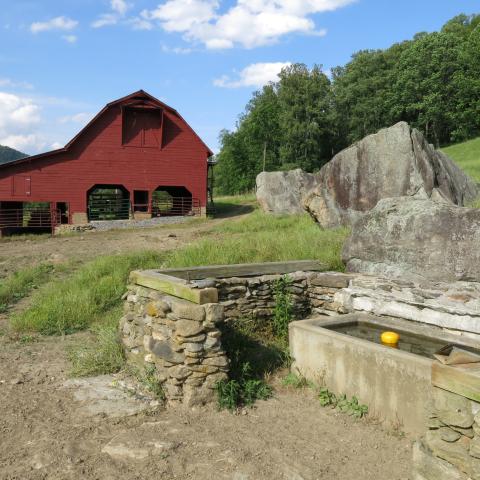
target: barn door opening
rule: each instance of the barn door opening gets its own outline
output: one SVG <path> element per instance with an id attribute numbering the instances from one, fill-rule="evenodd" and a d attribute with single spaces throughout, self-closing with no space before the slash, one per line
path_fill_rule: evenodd
<path id="1" fill-rule="evenodd" d="M 87 193 L 87 201 L 88 221 L 105 220 L 122 220 L 129 219 L 130 215 L 130 195 L 128 190 L 122 185 L 94 185 Z"/>
<path id="2" fill-rule="evenodd" d="M 160 186 L 152 193 L 152 216 L 175 216 L 198 215 L 200 212 L 200 208 L 198 199 L 194 199 L 188 189 L 182 186 Z"/>
<path id="3" fill-rule="evenodd" d="M 134 190 L 134 198 L 133 211 L 136 212 L 148 212 L 149 202 L 149 193 L 148 191 L 138 190 Z"/>

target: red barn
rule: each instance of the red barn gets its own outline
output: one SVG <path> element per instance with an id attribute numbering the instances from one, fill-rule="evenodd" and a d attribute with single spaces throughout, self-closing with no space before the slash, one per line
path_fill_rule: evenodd
<path id="1" fill-rule="evenodd" d="M 107 104 L 85 128 L 63 148 L 0 165 L 0 231 L 20 227 L 40 227 L 62 223 L 83 224 L 93 220 L 137 218 L 165 215 L 205 214 L 208 200 L 208 169 L 212 152 L 185 121 L 177 111 L 141 90 L 132 94 Z"/>

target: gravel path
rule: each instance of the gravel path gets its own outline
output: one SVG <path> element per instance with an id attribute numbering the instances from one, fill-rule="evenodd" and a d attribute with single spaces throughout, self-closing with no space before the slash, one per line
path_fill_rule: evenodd
<path id="1" fill-rule="evenodd" d="M 117 229 L 142 228 L 150 227 L 162 225 L 182 223 L 193 218 L 190 216 L 173 216 L 171 217 L 158 217 L 150 219 L 140 220 L 121 220 L 99 221 L 93 221 L 89 223 L 98 231 L 105 231 Z"/>

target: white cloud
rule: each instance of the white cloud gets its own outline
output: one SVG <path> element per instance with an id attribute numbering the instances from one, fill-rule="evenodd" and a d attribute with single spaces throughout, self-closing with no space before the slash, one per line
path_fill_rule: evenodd
<path id="1" fill-rule="evenodd" d="M 18 88 L 31 90 L 33 89 L 33 85 L 27 82 L 21 81 L 20 82 L 14 81 L 8 78 L 0 78 L 0 89 L 1 87 L 14 88 Z"/>
<path id="2" fill-rule="evenodd" d="M 15 135 L 9 135 L 5 137 L 0 137 L 0 144 L 20 151 L 24 153 L 43 150 L 47 147 L 47 143 L 39 136 L 35 134 L 26 134 L 24 135 L 19 134 Z"/>
<path id="3" fill-rule="evenodd" d="M 98 19 L 92 22 L 91 25 L 94 28 L 101 28 L 107 26 L 115 25 L 124 18 L 127 12 L 132 6 L 124 0 L 111 0 L 110 3 L 111 12 L 107 13 L 101 14 Z"/>
<path id="4" fill-rule="evenodd" d="M 102 14 L 98 19 L 93 22 L 92 22 L 91 26 L 94 28 L 100 28 L 105 26 L 116 25 L 119 19 L 117 14 L 109 13 L 107 14 Z"/>
<path id="5" fill-rule="evenodd" d="M 111 9 L 121 15 L 125 15 L 125 14 L 130 7 L 130 5 L 124 0 L 111 0 L 110 5 L 111 3 Z"/>
<path id="6" fill-rule="evenodd" d="M 83 112 L 72 115 L 64 116 L 59 119 L 59 122 L 63 124 L 68 123 L 75 123 L 84 125 L 85 124 L 90 120 L 93 118 L 92 114 Z"/>
<path id="7" fill-rule="evenodd" d="M 67 31 L 72 30 L 78 25 L 78 21 L 69 18 L 64 16 L 59 16 L 44 22 L 35 22 L 31 24 L 30 29 L 33 34 L 53 30 L 62 30 Z"/>
<path id="8" fill-rule="evenodd" d="M 271 82 L 278 80 L 278 75 L 282 69 L 291 65 L 291 62 L 274 62 L 270 63 L 257 63 L 249 65 L 238 73 L 238 78 L 233 80 L 230 76 L 225 75 L 213 81 L 214 85 L 219 87 L 228 88 L 251 87 L 259 88 Z"/>
<path id="9" fill-rule="evenodd" d="M 45 142 L 36 134 L 33 131 L 41 121 L 40 114 L 40 107 L 30 99 L 6 92 L 0 92 L 0 144 L 23 151 L 39 150 L 45 146 Z"/>
<path id="10" fill-rule="evenodd" d="M 142 11 L 141 16 L 146 22 L 157 22 L 165 31 L 182 33 L 186 41 L 203 43 L 208 49 L 225 49 L 240 45 L 246 48 L 250 48 L 274 43 L 286 34 L 295 33 L 309 34 L 322 36 L 326 34 L 326 30 L 317 30 L 311 16 L 323 12 L 335 10 L 354 2 L 356 0 L 237 0 L 235 5 L 220 13 L 220 4 L 218 0 L 167 0 L 155 9 Z"/>
<path id="11" fill-rule="evenodd" d="M 185 32 L 206 23 L 215 18 L 215 12 L 219 6 L 219 2 L 215 0 L 169 0 L 152 11 L 144 10 L 141 14 L 142 17 L 150 21 L 155 20 L 159 21 L 165 30 L 171 32 Z"/>
<path id="12" fill-rule="evenodd" d="M 134 30 L 152 30 L 155 26 L 149 21 L 144 18 L 139 17 L 135 17 L 130 19 L 125 22 L 129 24 L 130 24 Z"/>
<path id="13" fill-rule="evenodd" d="M 170 47 L 166 45 L 162 45 L 161 50 L 165 53 L 181 54 L 186 55 L 184 54 L 189 54 L 193 51 L 191 48 L 175 47 Z"/>
<path id="14" fill-rule="evenodd" d="M 65 35 L 61 37 L 67 42 L 73 44 L 77 42 L 78 37 L 75 35 Z"/>

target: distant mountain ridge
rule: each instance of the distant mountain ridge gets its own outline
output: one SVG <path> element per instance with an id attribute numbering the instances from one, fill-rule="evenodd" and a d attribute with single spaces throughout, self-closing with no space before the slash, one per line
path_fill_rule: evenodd
<path id="1" fill-rule="evenodd" d="M 28 157 L 28 155 L 19 151 L 16 150 L 9 147 L 0 145 L 0 165 L 14 161 L 21 158 Z"/>

